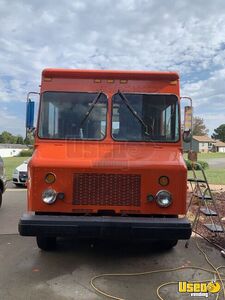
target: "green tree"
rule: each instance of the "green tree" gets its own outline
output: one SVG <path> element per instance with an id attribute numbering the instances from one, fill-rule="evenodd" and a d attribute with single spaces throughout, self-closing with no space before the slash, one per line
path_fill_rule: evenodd
<path id="1" fill-rule="evenodd" d="M 225 124 L 221 124 L 218 128 L 214 129 L 214 133 L 212 134 L 212 138 L 214 139 L 218 139 L 224 142 L 225 142 Z"/>
<path id="2" fill-rule="evenodd" d="M 28 133 L 26 138 L 24 140 L 24 144 L 29 145 L 33 145 L 34 143 L 34 138 L 33 133 Z"/>
<path id="3" fill-rule="evenodd" d="M 17 138 L 16 143 L 19 144 L 24 144 L 24 140 L 22 136 L 20 135 L 18 135 Z"/>
<path id="4" fill-rule="evenodd" d="M 15 143 L 15 136 L 14 136 L 10 133 L 6 131 L 3 131 L 0 135 L 0 143 L 8 143 L 12 144 Z"/>
<path id="5" fill-rule="evenodd" d="M 204 119 L 197 116 L 195 117 L 193 117 L 193 135 L 202 136 L 207 135 L 209 130 L 206 127 L 204 123 Z"/>

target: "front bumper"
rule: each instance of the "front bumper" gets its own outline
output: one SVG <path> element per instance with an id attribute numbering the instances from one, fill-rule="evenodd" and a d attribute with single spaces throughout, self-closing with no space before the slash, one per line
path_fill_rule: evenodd
<path id="1" fill-rule="evenodd" d="M 27 174 L 26 172 L 22 172 L 22 173 L 21 175 L 21 171 L 19 174 L 13 174 L 13 180 L 12 178 L 13 183 L 20 185 L 26 185 L 27 180 L 28 176 L 27 178 Z"/>
<path id="2" fill-rule="evenodd" d="M 185 218 L 177 218 L 135 217 L 105 216 L 86 216 L 44 215 L 24 214 L 21 218 L 18 226 L 20 235 L 25 236 L 36 236 L 40 235 L 49 236 L 73 236 L 80 237 L 103 238 L 117 239 L 121 238 L 125 239 L 132 238 L 153 240 L 162 239 L 189 239 L 191 235 L 191 223 Z"/>

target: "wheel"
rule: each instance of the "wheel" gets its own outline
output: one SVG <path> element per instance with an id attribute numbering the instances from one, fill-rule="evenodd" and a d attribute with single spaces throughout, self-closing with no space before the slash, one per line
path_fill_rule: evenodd
<path id="1" fill-rule="evenodd" d="M 21 187 L 21 184 L 15 183 L 13 184 L 17 187 Z"/>
<path id="2" fill-rule="evenodd" d="M 37 244 L 40 249 L 46 251 L 50 251 L 55 249 L 56 247 L 56 237 L 39 236 L 37 236 L 36 239 Z"/>
<path id="3" fill-rule="evenodd" d="M 2 191 L 0 189 L 0 208 L 2 204 Z"/>
<path id="4" fill-rule="evenodd" d="M 157 247 L 159 247 L 161 249 L 168 250 L 176 246 L 178 241 L 179 240 L 161 240 L 157 242 Z"/>

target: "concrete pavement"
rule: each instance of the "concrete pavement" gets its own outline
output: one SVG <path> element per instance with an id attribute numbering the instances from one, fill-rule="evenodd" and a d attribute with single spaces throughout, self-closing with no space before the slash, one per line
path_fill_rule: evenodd
<path id="1" fill-rule="evenodd" d="M 90 279 L 94 276 L 102 273 L 139 272 L 150 270 L 162 269 L 185 265 L 193 265 L 210 268 L 201 253 L 196 249 L 193 238 L 187 250 L 182 240 L 172 251 L 158 251 L 148 244 L 130 244 L 112 243 L 101 241 L 78 241 L 74 239 L 59 240 L 57 252 L 43 252 L 38 249 L 34 237 L 20 237 L 17 233 L 17 225 L 19 217 L 26 207 L 26 191 L 10 190 L 4 196 L 3 205 L 0 211 L 0 299 L 8 300 L 21 299 L 47 299 L 64 300 L 68 299 L 89 300 L 105 299 L 101 296 L 96 294 L 90 287 Z M 185 270 L 187 271 L 170 272 L 146 276 L 132 277 L 121 277 L 100 279 L 96 283 L 100 288 L 122 298 L 136 300 L 152 300 L 157 299 L 155 291 L 160 284 L 167 281 L 211 279 L 213 277 L 202 271 Z M 202 240 L 198 239 L 201 246 L 216 266 L 225 265 L 225 259 L 221 256 L 220 252 Z M 190 295 L 182 296 L 177 292 L 177 285 L 163 288 L 161 294 L 166 299 L 194 299 Z"/>
<path id="2" fill-rule="evenodd" d="M 212 159 L 205 159 L 206 162 L 208 162 L 210 168 L 219 169 L 224 169 L 225 167 L 225 158 L 214 158 Z"/>

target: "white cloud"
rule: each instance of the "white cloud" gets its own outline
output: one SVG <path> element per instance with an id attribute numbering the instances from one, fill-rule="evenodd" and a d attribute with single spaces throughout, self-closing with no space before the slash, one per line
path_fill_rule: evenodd
<path id="1" fill-rule="evenodd" d="M 184 85 L 182 91 L 184 95 L 189 94 L 193 99 L 193 103 L 195 114 L 203 118 L 207 127 L 209 128 L 211 132 L 217 127 L 221 124 L 225 124 L 225 88 L 224 84 L 225 76 L 225 69 L 217 70 L 211 73 L 210 77 L 204 80 L 200 80 L 193 83 L 188 83 Z"/>
<path id="2" fill-rule="evenodd" d="M 7 109 L 4 109 L 0 111 L 0 132 L 7 130 L 13 134 L 19 134 L 24 135 L 25 131 L 24 120 L 19 118 L 16 116 L 11 114 Z"/>

